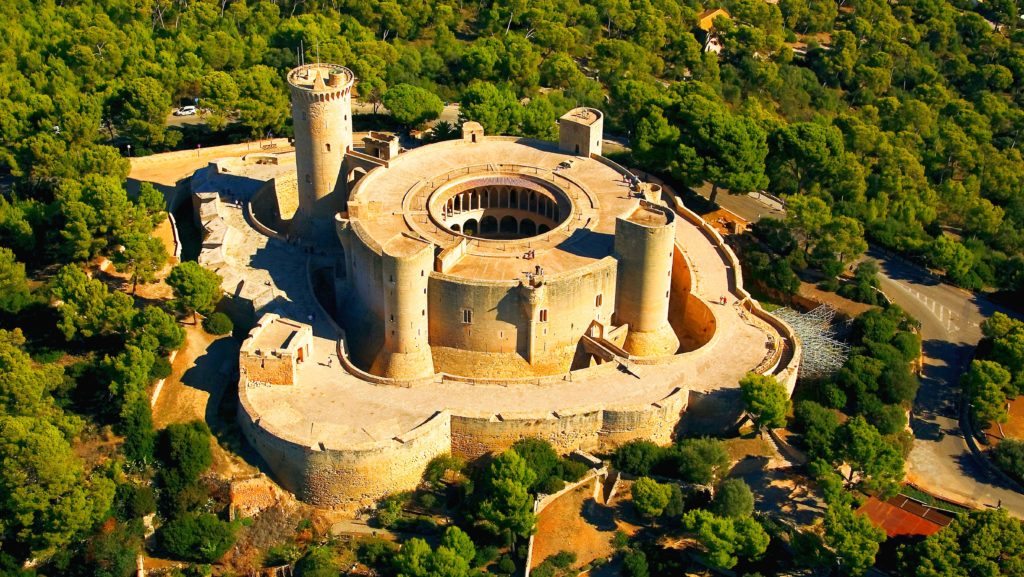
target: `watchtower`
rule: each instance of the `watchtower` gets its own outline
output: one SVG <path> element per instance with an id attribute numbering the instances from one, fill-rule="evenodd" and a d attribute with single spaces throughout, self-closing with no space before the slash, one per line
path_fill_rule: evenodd
<path id="1" fill-rule="evenodd" d="M 580 156 L 588 157 L 592 154 L 601 155 L 602 151 L 603 127 L 603 114 L 600 110 L 584 107 L 579 107 L 569 111 L 559 119 L 559 149 Z"/>
<path id="2" fill-rule="evenodd" d="M 618 283 L 615 315 L 617 324 L 629 324 L 628 332 L 623 348 L 633 355 L 644 357 L 651 356 L 663 356 L 675 354 L 679 347 L 679 341 L 668 320 L 675 233 L 674 213 L 662 206 L 642 200 L 640 204 L 629 216 L 617 218 L 614 241 L 614 252 L 618 259 Z"/>
<path id="3" fill-rule="evenodd" d="M 290 71 L 287 78 L 290 84 L 298 185 L 298 207 L 295 219 L 299 228 L 305 228 L 313 218 L 331 218 L 338 211 L 344 208 L 344 180 L 340 178 L 344 156 L 352 147 L 351 91 L 355 75 L 347 68 L 332 64 L 317 63 L 300 66 Z"/>

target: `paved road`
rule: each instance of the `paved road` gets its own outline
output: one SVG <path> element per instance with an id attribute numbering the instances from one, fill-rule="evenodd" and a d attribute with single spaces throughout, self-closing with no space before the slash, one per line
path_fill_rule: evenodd
<path id="1" fill-rule="evenodd" d="M 926 491 L 942 497 L 980 507 L 994 506 L 1000 503 L 1014 515 L 1024 518 L 1024 495 L 1004 486 L 989 474 L 969 451 L 959 424 L 959 378 L 981 337 L 980 323 L 997 308 L 981 297 L 941 282 L 923 270 L 898 258 L 889 258 L 881 252 L 873 250 L 868 255 L 880 261 L 882 289 L 893 301 L 921 321 L 925 357 L 921 386 L 915 402 L 911 425 L 915 435 L 915 442 L 907 463 L 909 480 Z"/>

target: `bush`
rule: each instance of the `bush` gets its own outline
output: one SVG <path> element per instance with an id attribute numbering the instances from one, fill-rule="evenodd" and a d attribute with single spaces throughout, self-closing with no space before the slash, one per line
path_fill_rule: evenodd
<path id="1" fill-rule="evenodd" d="M 220 312 L 215 312 L 204 319 L 202 324 L 205 331 L 214 335 L 223 335 L 232 332 L 233 328 L 233 323 L 229 317 L 225 314 Z"/>
<path id="2" fill-rule="evenodd" d="M 500 550 L 496 547 L 492 545 L 478 548 L 474 557 L 472 564 L 473 567 L 484 567 L 493 561 L 498 557 Z"/>
<path id="3" fill-rule="evenodd" d="M 211 563 L 221 558 L 235 542 L 235 528 L 232 524 L 220 521 L 215 515 L 207 513 L 202 514 L 190 513 L 169 522 L 163 526 L 160 532 L 160 542 L 171 555 L 186 560 Z"/>
<path id="4" fill-rule="evenodd" d="M 627 443 L 618 448 L 613 456 L 612 461 L 615 468 L 627 473 L 640 476 L 649 475 L 654 467 L 662 457 L 664 450 L 653 442 L 642 440 L 635 440 Z"/>
<path id="5" fill-rule="evenodd" d="M 166 358 L 158 355 L 154 360 L 153 364 L 150 370 L 150 380 L 155 381 L 167 378 L 172 372 L 172 367 L 170 361 Z"/>
<path id="6" fill-rule="evenodd" d="M 571 567 L 577 560 L 577 556 L 574 552 L 563 550 L 549 557 L 545 561 L 560 569 L 565 569 Z"/>
<path id="7" fill-rule="evenodd" d="M 295 565 L 295 575 L 298 577 L 337 577 L 340 571 L 340 568 L 337 563 L 331 550 L 325 547 L 316 547 L 309 550 Z"/>
<path id="8" fill-rule="evenodd" d="M 498 572 L 504 574 L 509 575 L 515 572 L 516 568 L 516 565 L 513 559 L 509 555 L 504 555 L 498 560 L 497 567 Z"/>
<path id="9" fill-rule="evenodd" d="M 126 483 L 116 487 L 114 506 L 116 516 L 123 521 L 129 521 L 141 518 L 156 511 L 156 502 L 153 490 L 149 486 Z"/>
<path id="10" fill-rule="evenodd" d="M 136 462 L 147 463 L 152 460 L 156 443 L 156 432 L 153 427 L 151 410 L 149 399 L 144 396 L 137 396 L 122 408 L 120 421 L 115 429 L 126 437 L 122 450 L 128 460 Z"/>
<path id="11" fill-rule="evenodd" d="M 461 472 L 465 467 L 465 462 L 461 459 L 454 457 L 449 454 L 445 454 L 434 458 L 428 463 L 423 476 L 423 481 L 431 485 L 435 485 L 443 479 L 447 471 Z"/>
<path id="12" fill-rule="evenodd" d="M 611 543 L 614 549 L 619 550 L 627 548 L 629 546 L 630 540 L 629 536 L 624 532 L 618 529 L 614 534 Z"/>
<path id="13" fill-rule="evenodd" d="M 557 476 L 550 476 L 543 481 L 539 487 L 537 487 L 537 492 L 540 494 L 547 494 L 549 495 L 557 493 L 565 487 L 565 482 Z"/>
<path id="14" fill-rule="evenodd" d="M 721 484 L 714 498 L 711 509 L 718 516 L 735 518 L 748 517 L 753 513 L 754 505 L 754 496 L 748 485 L 742 479 L 728 479 Z"/>
<path id="15" fill-rule="evenodd" d="M 265 555 L 263 563 L 264 567 L 277 567 L 294 563 L 302 557 L 302 553 L 298 547 L 294 544 L 289 544 L 274 545 L 268 549 Z"/>
<path id="16" fill-rule="evenodd" d="M 159 456 L 165 467 L 162 476 L 166 489 L 175 492 L 198 480 L 200 476 L 212 463 L 212 454 L 210 446 L 211 433 L 206 424 L 199 420 L 188 423 L 178 423 L 169 425 L 163 432 L 159 449 Z"/>
<path id="17" fill-rule="evenodd" d="M 373 567 L 377 567 L 386 563 L 393 555 L 397 550 L 397 546 L 390 541 L 379 538 L 370 538 L 361 542 L 357 550 L 357 557 L 359 561 L 368 566 Z"/>
<path id="18" fill-rule="evenodd" d="M 417 501 L 419 505 L 425 509 L 431 509 L 435 507 L 437 503 L 437 497 L 433 493 L 427 492 L 423 492 L 417 495 Z"/>
<path id="19" fill-rule="evenodd" d="M 583 478 L 584 475 L 589 471 L 589 467 L 583 463 L 578 461 L 562 458 L 559 467 L 559 476 L 567 482 L 575 482 Z"/>
<path id="20" fill-rule="evenodd" d="M 395 525 L 403 516 L 402 500 L 394 496 L 389 496 L 382 501 L 376 512 L 376 522 L 383 528 L 389 528 Z"/>
<path id="21" fill-rule="evenodd" d="M 674 463 L 677 467 L 677 473 L 682 480 L 687 482 L 706 485 L 714 483 L 727 472 L 730 462 L 728 454 L 723 444 L 720 440 L 708 438 L 682 440 L 673 456 Z"/>
<path id="22" fill-rule="evenodd" d="M 1010 439 L 1007 439 L 1000 442 L 992 451 L 992 456 L 996 464 L 1007 473 L 1019 480 L 1024 481 L 1024 442 Z"/>
<path id="23" fill-rule="evenodd" d="M 649 577 L 649 570 L 646 555 L 641 551 L 632 551 L 624 557 L 623 564 L 624 574 L 628 577 Z"/>

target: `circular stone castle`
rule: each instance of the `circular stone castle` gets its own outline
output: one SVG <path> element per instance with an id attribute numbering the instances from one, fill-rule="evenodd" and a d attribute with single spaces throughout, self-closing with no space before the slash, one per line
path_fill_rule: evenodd
<path id="1" fill-rule="evenodd" d="M 503 448 L 528 435 L 549 440 L 558 451 L 608 451 L 633 438 L 669 443 L 688 419 L 727 426 L 737 417 L 736 383 L 748 370 L 774 375 L 792 390 L 800 347 L 788 326 L 763 312 L 744 290 L 735 257 L 715 231 L 671 195 L 602 156 L 603 113 L 590 107 L 572 110 L 559 120 L 559 143 L 485 134 L 477 122 L 463 123 L 462 138 L 402 151 L 395 136 L 371 132 L 354 146 L 350 108 L 351 70 L 317 63 L 290 72 L 295 130 L 295 173 L 270 181 L 249 204 L 294 207 L 290 216 L 265 226 L 256 207 L 247 222 L 283 248 L 311 239 L 344 249 L 328 262 L 294 250 L 294 259 L 305 260 L 304 288 L 288 293 L 288 302 L 312 302 L 308 314 L 279 306 L 284 288 L 269 302 L 251 305 L 258 319 L 240 353 L 239 422 L 246 437 L 282 485 L 312 504 L 350 509 L 365 506 L 391 492 L 415 488 L 429 459 L 449 452 L 470 459 Z M 270 272 L 279 284 L 296 283 L 296 275 Z"/>

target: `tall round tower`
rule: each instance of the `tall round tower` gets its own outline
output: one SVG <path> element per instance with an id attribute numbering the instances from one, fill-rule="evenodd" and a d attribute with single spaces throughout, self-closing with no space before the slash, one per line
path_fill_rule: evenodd
<path id="1" fill-rule="evenodd" d="M 352 146 L 351 92 L 355 75 L 347 68 L 332 64 L 319 63 L 300 66 L 290 71 L 288 77 L 291 93 L 298 188 L 298 207 L 295 219 L 300 228 L 307 226 L 313 218 L 332 218 L 335 212 L 343 209 L 344 190 L 339 193 L 339 187 L 344 187 L 344 180 L 340 176 L 344 155 Z"/>
<path id="2" fill-rule="evenodd" d="M 623 348 L 635 356 L 663 356 L 675 354 L 679 347 L 679 341 L 668 320 L 669 301 L 674 247 L 674 214 L 665 207 L 642 200 L 640 205 L 628 217 L 619 217 L 616 221 L 614 248 L 618 261 L 618 273 L 615 324 L 629 324 Z"/>
<path id="3" fill-rule="evenodd" d="M 434 260 L 433 244 L 410 236 L 397 235 L 382 246 L 382 266 L 384 294 L 385 335 L 383 348 L 371 369 L 373 373 L 389 378 L 402 379 L 414 379 L 428 377 L 435 374 L 429 342 L 428 303 L 428 283 Z"/>

